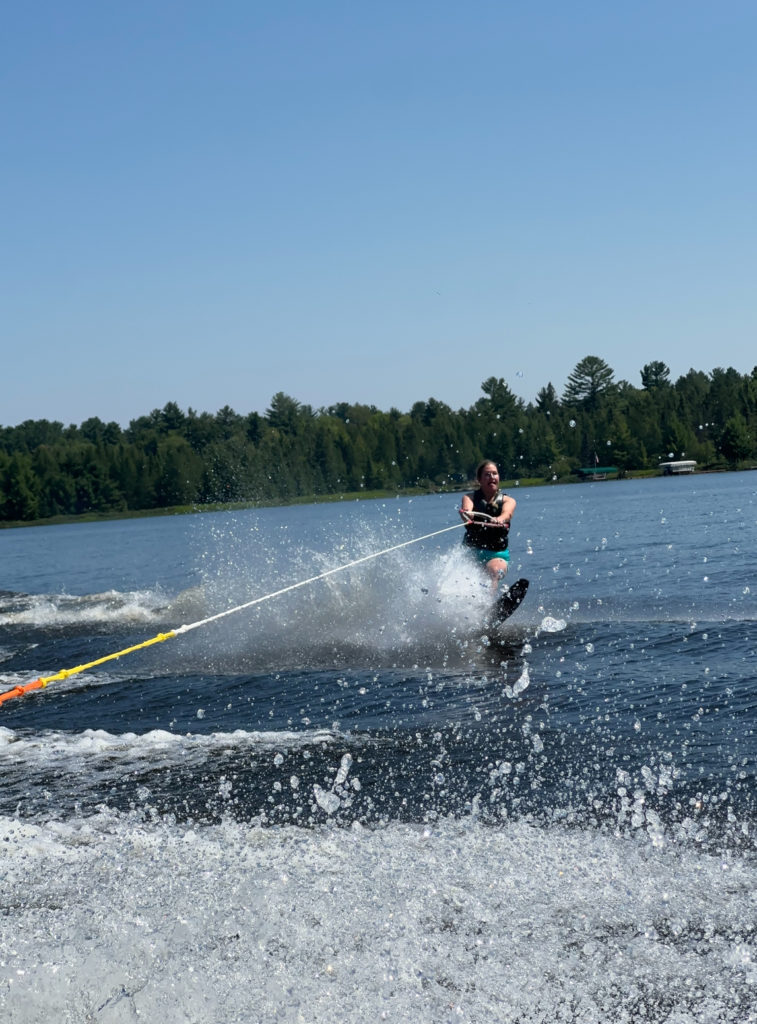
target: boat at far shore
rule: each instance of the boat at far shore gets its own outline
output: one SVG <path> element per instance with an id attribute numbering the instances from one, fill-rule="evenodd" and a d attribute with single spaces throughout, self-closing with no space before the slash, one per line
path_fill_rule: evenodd
<path id="1" fill-rule="evenodd" d="M 670 461 L 658 463 L 663 475 L 672 475 L 689 474 L 694 472 L 696 467 L 696 460 L 684 460 L 682 461 Z"/>

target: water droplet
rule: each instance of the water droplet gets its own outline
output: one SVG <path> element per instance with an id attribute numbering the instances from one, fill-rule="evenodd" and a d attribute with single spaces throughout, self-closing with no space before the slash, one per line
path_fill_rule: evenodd
<path id="1" fill-rule="evenodd" d="M 576 424 L 576 421 L 573 419 L 572 418 L 569 422 L 569 427 L 574 428 L 575 428 Z"/>
<path id="2" fill-rule="evenodd" d="M 205 710 L 200 708 L 201 709 L 198 709 L 196 713 L 196 717 L 199 719 L 203 719 L 205 716 Z"/>
<path id="3" fill-rule="evenodd" d="M 587 643 L 585 646 L 585 650 L 590 654 L 594 652 L 594 647 L 593 643 Z"/>
<path id="4" fill-rule="evenodd" d="M 352 765 L 353 760 L 351 755 L 348 753 L 342 756 L 339 770 L 338 770 L 335 781 L 335 785 L 343 785 L 346 780 L 347 776 Z"/>
<path id="5" fill-rule="evenodd" d="M 528 667 L 526 664 L 519 678 L 512 687 L 506 686 L 505 691 L 506 695 L 510 698 L 517 696 L 530 686 L 530 677 Z"/>
<path id="6" fill-rule="evenodd" d="M 325 790 L 316 783 L 313 787 L 313 791 L 316 801 L 323 810 L 329 815 L 338 810 L 341 805 L 341 799 L 333 792 Z"/>
<path id="7" fill-rule="evenodd" d="M 546 632 L 553 633 L 559 632 L 565 629 L 567 624 L 564 619 L 556 619 L 550 616 L 546 616 L 542 621 L 541 625 L 541 629 Z"/>
<path id="8" fill-rule="evenodd" d="M 274 765 L 278 767 L 282 765 L 284 761 L 284 757 L 281 753 L 277 753 L 274 758 Z"/>

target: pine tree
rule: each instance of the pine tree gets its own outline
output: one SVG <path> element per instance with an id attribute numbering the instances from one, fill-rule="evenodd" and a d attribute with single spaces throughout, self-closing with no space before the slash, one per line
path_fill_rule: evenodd
<path id="1" fill-rule="evenodd" d="M 614 372 L 608 364 L 599 357 L 589 355 L 580 361 L 569 376 L 563 396 L 564 404 L 576 406 L 582 405 L 590 409 L 597 408 L 600 397 L 612 394 L 614 387 Z"/>
<path id="2" fill-rule="evenodd" d="M 671 385 L 669 379 L 670 373 L 669 369 L 664 362 L 657 360 L 647 364 L 642 368 L 641 373 L 642 387 L 646 390 L 650 391 Z"/>

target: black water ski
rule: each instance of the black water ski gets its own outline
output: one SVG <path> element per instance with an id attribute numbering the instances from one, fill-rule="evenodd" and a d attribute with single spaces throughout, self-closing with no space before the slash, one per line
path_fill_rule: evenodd
<path id="1" fill-rule="evenodd" d="M 498 599 L 493 610 L 493 622 L 503 622 L 516 610 L 526 595 L 529 585 L 529 580 L 521 578 L 515 581 Z"/>

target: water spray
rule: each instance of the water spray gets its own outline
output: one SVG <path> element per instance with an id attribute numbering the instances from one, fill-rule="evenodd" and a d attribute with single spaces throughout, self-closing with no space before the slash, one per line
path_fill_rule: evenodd
<path id="1" fill-rule="evenodd" d="M 39 678 L 29 683 L 17 686 L 0 694 L 0 705 L 14 698 L 20 697 L 34 690 L 46 688 L 49 683 L 63 680 L 108 662 L 173 638 L 301 588 L 381 556 L 459 528 L 461 523 L 429 533 L 375 552 L 251 600 L 193 623 L 180 626 L 135 645 L 84 664 L 68 669 L 61 670 L 52 675 Z"/>

